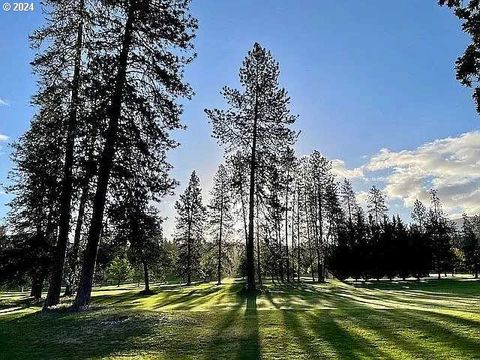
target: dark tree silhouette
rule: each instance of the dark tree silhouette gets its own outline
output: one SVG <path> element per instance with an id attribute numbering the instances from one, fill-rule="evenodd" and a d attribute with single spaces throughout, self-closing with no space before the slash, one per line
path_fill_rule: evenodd
<path id="1" fill-rule="evenodd" d="M 44 308 L 58 304 L 60 295 L 64 264 L 70 227 L 71 211 L 71 203 L 73 187 L 74 146 L 77 129 L 77 117 L 80 98 L 82 55 L 84 36 L 84 26 L 86 15 L 84 0 L 76 2 L 68 1 L 53 1 L 49 4 L 53 9 L 45 27 L 35 32 L 32 38 L 36 46 L 41 46 L 42 43 L 49 43 L 48 48 L 40 55 L 36 57 L 32 64 L 41 77 L 41 82 L 44 87 L 59 85 L 51 84 L 51 79 L 62 77 L 64 73 L 68 74 L 65 86 L 70 90 L 65 130 L 64 158 L 62 180 L 60 189 L 59 210 L 60 214 L 59 223 L 59 231 L 50 276 L 49 290 L 44 304 Z"/>
<path id="2" fill-rule="evenodd" d="M 78 289 L 74 304 L 76 310 L 89 304 L 98 245 L 102 229 L 102 224 L 108 187 L 116 153 L 120 130 L 129 132 L 136 141 L 133 145 L 148 153 L 149 149 L 139 136 L 139 129 L 149 129 L 150 136 L 158 138 L 157 143 L 168 149 L 174 145 L 168 138 L 168 131 L 180 127 L 179 118 L 182 109 L 175 102 L 177 97 L 191 95 L 190 87 L 182 82 L 182 69 L 184 64 L 190 62 L 191 57 L 179 55 L 180 50 L 189 51 L 192 47 L 191 42 L 197 21 L 189 15 L 189 1 L 176 1 L 170 0 L 148 1 L 131 0 L 118 3 L 104 3 L 107 8 L 100 24 L 104 31 L 101 35 L 108 36 L 102 44 L 112 47 L 108 49 L 98 49 L 100 54 L 94 59 L 115 72 L 106 113 L 107 123 L 104 145 L 100 155 L 97 184 L 93 201 L 93 207 Z M 128 119 L 136 119 L 137 123 L 129 121 L 123 115 L 129 111 Z"/>
<path id="3" fill-rule="evenodd" d="M 478 24 L 480 21 L 480 4 L 478 0 L 438 0 L 441 6 L 445 5 L 453 9 L 455 14 L 462 21 L 462 30 L 470 36 L 471 42 L 467 47 L 462 55 L 457 59 L 455 64 L 456 72 L 456 77 L 459 82 L 466 87 L 473 88 L 473 98 L 475 102 L 477 113 L 480 113 L 480 28 Z"/>

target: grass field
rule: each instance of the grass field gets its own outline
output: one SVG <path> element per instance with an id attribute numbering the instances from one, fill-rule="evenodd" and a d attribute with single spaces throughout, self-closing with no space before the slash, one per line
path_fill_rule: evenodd
<path id="1" fill-rule="evenodd" d="M 257 296 L 245 296 L 241 291 L 242 283 L 233 279 L 220 286 L 210 283 L 189 286 L 169 285 L 154 287 L 155 294 L 146 296 L 135 285 L 96 288 L 91 310 L 73 314 L 63 309 L 44 314 L 21 293 L 4 293 L 0 295 L 0 359 L 170 359 L 185 358 L 218 359 L 282 358 L 295 359 L 335 358 L 350 359 L 480 359 L 480 282 L 467 277 L 438 280 L 391 282 L 350 285 L 333 280 L 326 284 L 269 285 Z"/>

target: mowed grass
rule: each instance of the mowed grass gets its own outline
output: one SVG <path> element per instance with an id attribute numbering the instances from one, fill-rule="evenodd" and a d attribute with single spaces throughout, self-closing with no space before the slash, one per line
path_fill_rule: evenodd
<path id="1" fill-rule="evenodd" d="M 242 291 L 242 281 L 231 279 L 219 287 L 213 283 L 205 283 L 192 286 L 170 285 L 154 287 L 154 295 L 142 295 L 135 285 L 96 288 L 91 309 L 80 313 L 70 313 L 63 308 L 47 313 L 42 313 L 39 306 L 30 303 L 23 293 L 4 293 L 0 295 L 0 359 L 178 359 L 182 358 L 207 359 L 314 359 L 318 358 L 367 359 L 480 359 L 480 282 L 467 277 L 438 280 L 383 282 L 352 285 L 333 280 L 325 284 L 266 285 L 261 293 L 255 296 L 246 296 Z"/>

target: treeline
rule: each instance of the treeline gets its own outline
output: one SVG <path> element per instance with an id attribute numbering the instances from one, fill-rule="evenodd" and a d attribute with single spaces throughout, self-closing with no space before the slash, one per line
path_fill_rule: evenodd
<path id="1" fill-rule="evenodd" d="M 239 71 L 240 89 L 225 87 L 220 91 L 225 100 L 225 108 L 205 110 L 216 139 L 224 150 L 224 161 L 215 175 L 209 202 L 204 204 L 199 177 L 193 172 L 185 189 L 176 202 L 176 227 L 173 239 L 166 239 L 162 230 L 163 219 L 155 204 L 172 193 L 178 182 L 170 177 L 167 152 L 178 145 L 170 136 L 172 130 L 182 128 L 180 98 L 191 98 L 193 89 L 183 80 L 183 68 L 195 58 L 192 44 L 197 23 L 189 12 L 189 1 L 159 0 L 130 0 L 119 2 L 47 1 L 45 26 L 34 33 L 31 39 L 37 54 L 32 64 L 38 79 L 38 91 L 32 99 L 37 111 L 27 132 L 13 145 L 11 183 L 7 190 L 13 196 L 5 230 L 0 231 L 0 282 L 6 284 L 30 284 L 33 296 L 39 298 L 47 282 L 49 286 L 44 308 L 59 304 L 63 285 L 66 295 L 75 295 L 73 310 L 89 305 L 93 283 L 118 282 L 142 278 L 148 293 L 150 282 L 174 278 L 190 283 L 199 280 L 220 280 L 227 275 L 246 276 L 246 290 L 252 291 L 266 278 L 281 282 L 299 281 L 303 275 L 323 283 L 329 272 L 338 277 L 368 278 L 420 276 L 462 269 L 478 273 L 479 217 L 466 218 L 461 232 L 448 220 L 433 190 L 430 210 L 417 201 L 412 217 L 413 223 L 407 227 L 398 216 L 388 218 L 384 194 L 374 186 L 369 193 L 366 211 L 361 208 L 349 181 L 338 182 L 332 170 L 332 163 L 317 150 L 306 156 L 296 156 L 293 149 L 299 135 L 292 127 L 298 117 L 291 113 L 288 93 L 279 83 L 280 67 L 270 52 L 258 43 L 249 51 Z"/>

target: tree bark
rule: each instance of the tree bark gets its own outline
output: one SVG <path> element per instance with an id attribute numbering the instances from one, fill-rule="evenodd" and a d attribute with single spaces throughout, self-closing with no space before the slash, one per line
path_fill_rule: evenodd
<path id="1" fill-rule="evenodd" d="M 143 261 L 144 279 L 144 293 L 146 294 L 150 293 L 149 278 L 148 266 L 146 262 L 147 261 Z"/>
<path id="2" fill-rule="evenodd" d="M 42 270 L 40 273 L 36 274 L 32 277 L 32 285 L 30 295 L 30 297 L 32 297 L 35 299 L 40 299 L 41 297 L 44 282 L 45 276 L 45 274 Z"/>
<path id="3" fill-rule="evenodd" d="M 222 276 L 222 245 L 223 225 L 223 216 L 224 206 L 223 183 L 222 185 L 222 194 L 221 203 L 219 231 L 218 252 L 218 267 L 217 272 L 218 270 L 218 275 L 217 284 L 219 285 L 221 284 Z"/>
<path id="4" fill-rule="evenodd" d="M 79 6 L 80 21 L 77 30 L 76 51 L 74 63 L 74 73 L 73 73 L 70 109 L 68 118 L 63 173 L 62 187 L 60 199 L 60 205 L 59 234 L 56 246 L 50 275 L 50 279 L 48 293 L 43 308 L 46 309 L 50 306 L 56 305 L 59 303 L 65 258 L 70 227 L 71 211 L 71 201 L 73 189 L 73 177 L 72 170 L 74 162 L 74 147 L 77 125 L 77 111 L 79 98 L 80 76 L 80 71 L 83 41 L 83 19 L 84 1 L 81 0 Z"/>
<path id="5" fill-rule="evenodd" d="M 99 166 L 97 186 L 94 199 L 92 217 L 87 240 L 80 280 L 73 309 L 78 310 L 88 305 L 90 301 L 95 265 L 100 237 L 102 230 L 102 226 L 106 197 L 115 151 L 115 146 L 117 141 L 118 125 L 121 113 L 123 90 L 126 79 L 127 62 L 132 40 L 133 25 L 135 8 L 135 2 L 131 2 L 129 7 L 122 44 L 122 48 L 120 52 L 115 83 L 115 87 L 108 113 L 109 123 L 106 132 L 106 140 L 101 156 Z"/>
<path id="6" fill-rule="evenodd" d="M 256 156 L 258 116 L 258 100 L 256 95 L 254 110 L 253 137 L 250 164 L 250 177 L 249 200 L 249 227 L 246 254 L 247 279 L 246 290 L 253 292 L 255 291 L 255 276 L 254 253 L 254 229 L 255 187 L 256 165 Z"/>
<path id="7" fill-rule="evenodd" d="M 307 235 L 308 244 L 310 260 L 311 271 L 312 281 L 315 282 L 314 266 L 313 265 L 314 262 L 313 257 L 311 240 L 310 229 L 308 218 L 308 216 L 307 195 L 305 193 L 305 215 L 306 219 Z"/>
<path id="8" fill-rule="evenodd" d="M 320 283 L 325 282 L 324 266 L 323 255 L 323 209 L 322 211 L 323 201 L 321 191 L 321 189 L 318 189 L 318 210 L 319 232 L 317 240 L 316 248 L 317 252 L 317 262 L 318 282 Z"/>
<path id="9" fill-rule="evenodd" d="M 188 229 L 187 236 L 187 284 L 185 285 L 191 285 L 192 270 L 191 267 L 191 228 L 192 220 L 190 217 L 190 212 L 191 210 L 189 209 Z"/>
<path id="10" fill-rule="evenodd" d="M 289 173 L 287 170 L 287 178 L 285 206 L 285 237 L 286 257 L 286 264 L 287 278 L 287 282 L 290 282 L 290 259 L 289 255 L 288 236 L 288 194 L 289 190 L 288 181 Z M 293 234 L 293 228 L 292 230 L 292 236 Z"/>
<path id="11" fill-rule="evenodd" d="M 258 196 L 257 194 L 256 201 L 256 229 L 257 227 L 256 235 L 257 255 L 257 275 L 259 284 L 262 285 L 262 277 L 261 270 L 262 272 L 261 263 L 260 245 L 259 236 L 259 228 L 258 224 L 259 214 L 258 215 L 259 207 L 258 200 Z"/>

